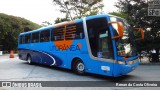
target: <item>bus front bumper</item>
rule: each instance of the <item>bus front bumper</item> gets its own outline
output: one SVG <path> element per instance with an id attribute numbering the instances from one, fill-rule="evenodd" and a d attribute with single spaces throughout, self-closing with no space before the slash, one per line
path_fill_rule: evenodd
<path id="1" fill-rule="evenodd" d="M 115 69 L 114 73 L 114 77 L 116 77 L 128 74 L 130 72 L 136 69 L 137 65 L 138 66 L 140 62 L 138 59 L 134 61 L 137 61 L 132 64 L 127 63 L 123 64 L 115 64 L 116 69 Z"/>

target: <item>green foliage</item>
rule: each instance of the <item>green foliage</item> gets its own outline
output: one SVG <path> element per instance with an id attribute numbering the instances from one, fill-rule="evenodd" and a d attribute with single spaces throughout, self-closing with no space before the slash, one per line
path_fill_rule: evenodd
<path id="1" fill-rule="evenodd" d="M 58 18 L 55 20 L 55 24 L 58 23 L 68 21 L 70 20 L 66 18 Z"/>
<path id="2" fill-rule="evenodd" d="M 28 20 L 18 17 L 8 15 L 1 13 L 0 14 L 0 38 L 1 36 L 0 41 L 1 48 L 0 49 L 4 50 L 8 50 L 8 51 L 12 49 L 17 49 L 18 36 L 20 33 L 28 31 L 39 28 L 40 27 L 39 25 L 32 22 Z"/>
<path id="3" fill-rule="evenodd" d="M 58 6 L 60 12 L 64 13 L 66 16 L 65 18 L 59 19 L 59 18 L 55 21 L 57 22 L 59 20 L 63 20 L 59 22 L 61 22 L 65 20 L 72 20 L 83 17 L 91 15 L 95 15 L 101 11 L 104 6 L 102 3 L 102 0 L 53 0 L 54 5 Z"/>
<path id="4" fill-rule="evenodd" d="M 42 22 L 41 26 L 44 27 L 46 27 L 52 25 L 50 22 L 47 21 L 43 21 L 45 22 Z"/>
<path id="5" fill-rule="evenodd" d="M 120 17 L 126 19 L 127 19 L 128 16 L 129 15 L 123 12 L 110 12 L 109 14 Z"/>

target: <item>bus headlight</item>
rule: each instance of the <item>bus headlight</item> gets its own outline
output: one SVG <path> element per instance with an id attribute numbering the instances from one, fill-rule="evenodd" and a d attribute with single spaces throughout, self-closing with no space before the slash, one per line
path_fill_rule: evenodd
<path id="1" fill-rule="evenodd" d="M 126 62 L 128 66 L 129 65 L 136 63 L 139 59 L 136 59 L 136 60 Z"/>
<path id="2" fill-rule="evenodd" d="M 121 61 L 117 61 L 118 64 L 125 64 L 125 62 Z"/>
<path id="3" fill-rule="evenodd" d="M 134 64 L 134 61 L 130 61 L 126 63 L 129 64 L 127 65 Z"/>

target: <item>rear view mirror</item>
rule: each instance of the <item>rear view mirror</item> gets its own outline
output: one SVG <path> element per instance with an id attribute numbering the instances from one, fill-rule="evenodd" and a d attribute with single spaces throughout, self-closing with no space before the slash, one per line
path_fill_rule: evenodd
<path id="1" fill-rule="evenodd" d="M 112 39 L 121 38 L 123 37 L 124 29 L 124 27 L 122 23 L 120 22 L 109 22 L 108 24 L 113 26 L 113 24 L 117 24 L 116 25 L 115 29 L 116 27 L 118 34 L 119 35 L 112 37 Z"/>
<path id="2" fill-rule="evenodd" d="M 144 30 L 141 28 L 133 28 L 133 30 L 139 30 L 141 34 L 141 39 L 144 40 Z"/>

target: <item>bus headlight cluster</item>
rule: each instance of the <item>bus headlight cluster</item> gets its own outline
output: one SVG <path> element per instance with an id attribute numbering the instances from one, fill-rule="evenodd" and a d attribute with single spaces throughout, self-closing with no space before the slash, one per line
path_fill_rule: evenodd
<path id="1" fill-rule="evenodd" d="M 138 59 L 135 60 L 126 62 L 127 64 L 128 65 L 136 63 L 138 60 Z"/>
<path id="2" fill-rule="evenodd" d="M 118 64 L 125 64 L 125 62 L 121 61 L 117 61 Z"/>
<path id="3" fill-rule="evenodd" d="M 133 62 L 135 61 L 130 61 L 126 63 L 129 65 L 135 63 Z"/>
<path id="4" fill-rule="evenodd" d="M 122 61 L 118 61 L 115 63 L 119 64 L 123 64 L 130 65 L 135 63 L 139 60 L 137 58 L 136 60 L 128 61 L 129 62 Z"/>

